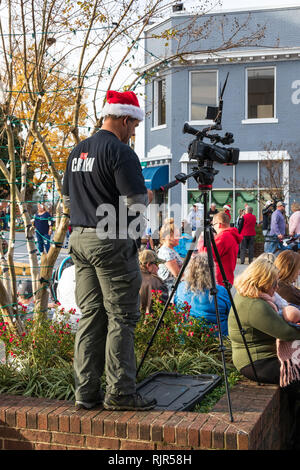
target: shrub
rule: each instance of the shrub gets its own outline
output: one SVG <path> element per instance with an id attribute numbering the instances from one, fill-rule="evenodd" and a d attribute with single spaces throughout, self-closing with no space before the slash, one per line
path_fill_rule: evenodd
<path id="1" fill-rule="evenodd" d="M 70 311 L 64 315 L 65 320 L 58 322 L 46 319 L 39 323 L 38 327 L 36 327 L 35 320 L 30 318 L 24 321 L 25 331 L 21 337 L 10 332 L 8 328 L 8 324 L 4 321 L 0 321 L 0 339 L 5 343 L 6 349 L 6 354 L 8 359 L 13 359 L 17 362 L 25 360 L 30 364 L 37 364 L 41 367 L 51 367 L 56 364 L 58 358 L 70 362 L 73 356 L 74 336 L 71 332 L 71 327 L 67 320 L 73 312 Z M 59 314 L 63 314 L 62 310 Z"/>
<path id="2" fill-rule="evenodd" d="M 153 343 L 153 347 L 149 349 L 149 354 L 159 355 L 172 350 L 182 351 L 188 349 L 207 351 L 217 342 L 217 327 L 207 323 L 204 319 L 197 319 L 190 315 L 190 305 L 186 302 L 176 307 L 175 304 L 170 304 L 156 333 Z M 161 291 L 152 291 L 152 309 L 151 313 L 143 313 L 141 318 L 137 325 L 135 333 L 135 339 L 136 349 L 140 352 L 144 351 L 153 334 L 164 308 L 164 304 L 161 299 Z"/>

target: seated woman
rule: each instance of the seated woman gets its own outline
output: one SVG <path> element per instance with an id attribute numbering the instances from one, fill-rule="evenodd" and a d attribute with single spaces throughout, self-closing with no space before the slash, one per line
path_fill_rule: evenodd
<path id="1" fill-rule="evenodd" d="M 213 325 L 217 325 L 216 311 L 215 308 L 214 297 L 209 293 L 212 286 L 209 268 L 208 257 L 206 253 L 196 253 L 191 259 L 186 269 L 184 281 L 180 282 L 177 289 L 174 300 L 175 305 L 186 301 L 191 307 L 190 315 L 196 318 L 202 318 Z M 218 308 L 220 319 L 220 323 L 222 335 L 228 335 L 228 328 L 227 324 L 229 311 L 231 307 L 231 303 L 226 288 L 217 284 L 217 296 Z"/>
<path id="2" fill-rule="evenodd" d="M 279 281 L 277 291 L 279 295 L 289 303 L 300 307 L 300 290 L 295 286 L 295 282 L 296 282 L 300 273 L 300 254 L 296 252 L 289 250 L 285 250 L 278 255 L 274 263 L 279 271 Z"/>
<path id="3" fill-rule="evenodd" d="M 173 217 L 165 220 L 161 228 L 160 233 L 160 239 L 161 245 L 158 251 L 158 255 L 160 259 L 164 260 L 164 264 L 160 264 L 158 272 L 158 276 L 164 281 L 168 288 L 169 292 L 171 292 L 174 283 L 179 273 L 183 263 L 183 261 L 179 254 L 175 251 L 174 247 L 178 245 L 180 237 L 180 233 L 179 229 L 175 226 Z"/>
<path id="4" fill-rule="evenodd" d="M 234 285 L 237 291 L 234 300 L 241 326 L 245 332 L 245 339 L 248 345 L 249 351 L 254 364 L 258 379 L 260 383 L 280 384 L 284 367 L 281 368 L 281 362 L 277 356 L 276 341 L 292 342 L 300 339 L 300 331 L 286 322 L 269 303 L 265 296 L 273 297 L 277 288 L 279 273 L 273 262 L 267 259 L 261 258 L 252 262 L 236 280 Z M 232 356 L 234 365 L 244 376 L 251 380 L 255 380 L 255 376 L 232 308 L 229 313 L 228 324 L 229 336 L 232 343 Z"/>
<path id="5" fill-rule="evenodd" d="M 139 257 L 139 261 L 142 277 L 142 282 L 140 290 L 140 307 L 145 313 L 149 313 L 151 311 L 152 301 L 152 291 L 157 290 L 161 291 L 161 301 L 166 302 L 168 298 L 168 289 L 164 282 L 157 276 L 158 268 L 159 264 L 164 261 L 159 259 L 154 251 L 145 249 L 140 252 Z"/>

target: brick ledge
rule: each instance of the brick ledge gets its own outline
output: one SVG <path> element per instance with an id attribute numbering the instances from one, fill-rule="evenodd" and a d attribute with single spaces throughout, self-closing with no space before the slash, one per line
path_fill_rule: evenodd
<path id="1" fill-rule="evenodd" d="M 73 402 L 0 394 L 0 449 L 16 450 L 20 449 L 49 450 L 98 449 L 109 450 L 189 450 L 212 449 L 241 450 L 267 449 L 272 450 L 285 448 L 289 428 L 287 408 L 287 404 L 278 387 L 273 385 L 258 385 L 247 381 L 235 386 L 230 392 L 234 423 L 230 421 L 226 395 L 221 399 L 210 413 L 162 411 L 138 412 L 128 411 L 124 412 L 106 411 L 101 408 L 89 411 L 83 410 L 76 411 Z"/>

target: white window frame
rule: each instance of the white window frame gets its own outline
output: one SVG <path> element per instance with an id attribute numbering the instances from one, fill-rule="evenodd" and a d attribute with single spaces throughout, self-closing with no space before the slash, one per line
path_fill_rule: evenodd
<path id="1" fill-rule="evenodd" d="M 215 72 L 216 74 L 216 106 L 218 106 L 219 98 L 219 86 L 218 88 L 219 80 L 219 70 L 217 69 L 207 69 L 203 70 L 199 69 L 201 70 L 193 70 L 189 71 L 189 124 L 192 125 L 209 125 L 214 124 L 213 120 L 206 119 L 202 120 L 192 120 L 191 117 L 191 105 L 192 85 L 191 81 L 192 82 L 191 78 L 193 73 L 202 73 Z"/>
<path id="2" fill-rule="evenodd" d="M 165 81 L 165 87 L 167 83 L 165 77 L 160 77 L 158 78 L 153 80 L 152 87 L 153 98 L 152 113 L 152 124 L 151 131 L 156 130 L 163 129 L 167 127 L 167 123 L 166 122 L 163 124 L 159 125 L 157 124 L 158 116 L 158 109 L 155 105 L 156 101 L 158 104 L 158 82 L 163 81 Z M 167 117 L 166 115 L 166 119 L 167 121 Z"/>
<path id="3" fill-rule="evenodd" d="M 255 67 L 247 67 L 245 70 L 245 119 L 242 120 L 242 124 L 261 124 L 278 123 L 276 102 L 277 102 L 277 95 L 276 91 L 277 87 L 277 81 L 276 66 L 269 66 L 265 66 Z M 263 69 L 273 69 L 274 73 L 274 117 L 270 118 L 256 118 L 252 119 L 248 118 L 248 70 L 261 70 Z"/>

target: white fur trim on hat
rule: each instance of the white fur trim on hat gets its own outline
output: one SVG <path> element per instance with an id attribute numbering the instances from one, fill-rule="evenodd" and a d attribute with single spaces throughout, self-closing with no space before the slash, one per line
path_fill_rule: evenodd
<path id="1" fill-rule="evenodd" d="M 230 210 L 231 208 L 232 207 L 228 205 L 224 205 L 223 208 Z"/>
<path id="2" fill-rule="evenodd" d="M 101 115 L 103 117 L 110 115 L 117 116 L 129 116 L 140 121 L 144 120 L 144 111 L 139 107 L 133 105 L 116 103 L 107 103 L 107 101 L 102 110 Z"/>

